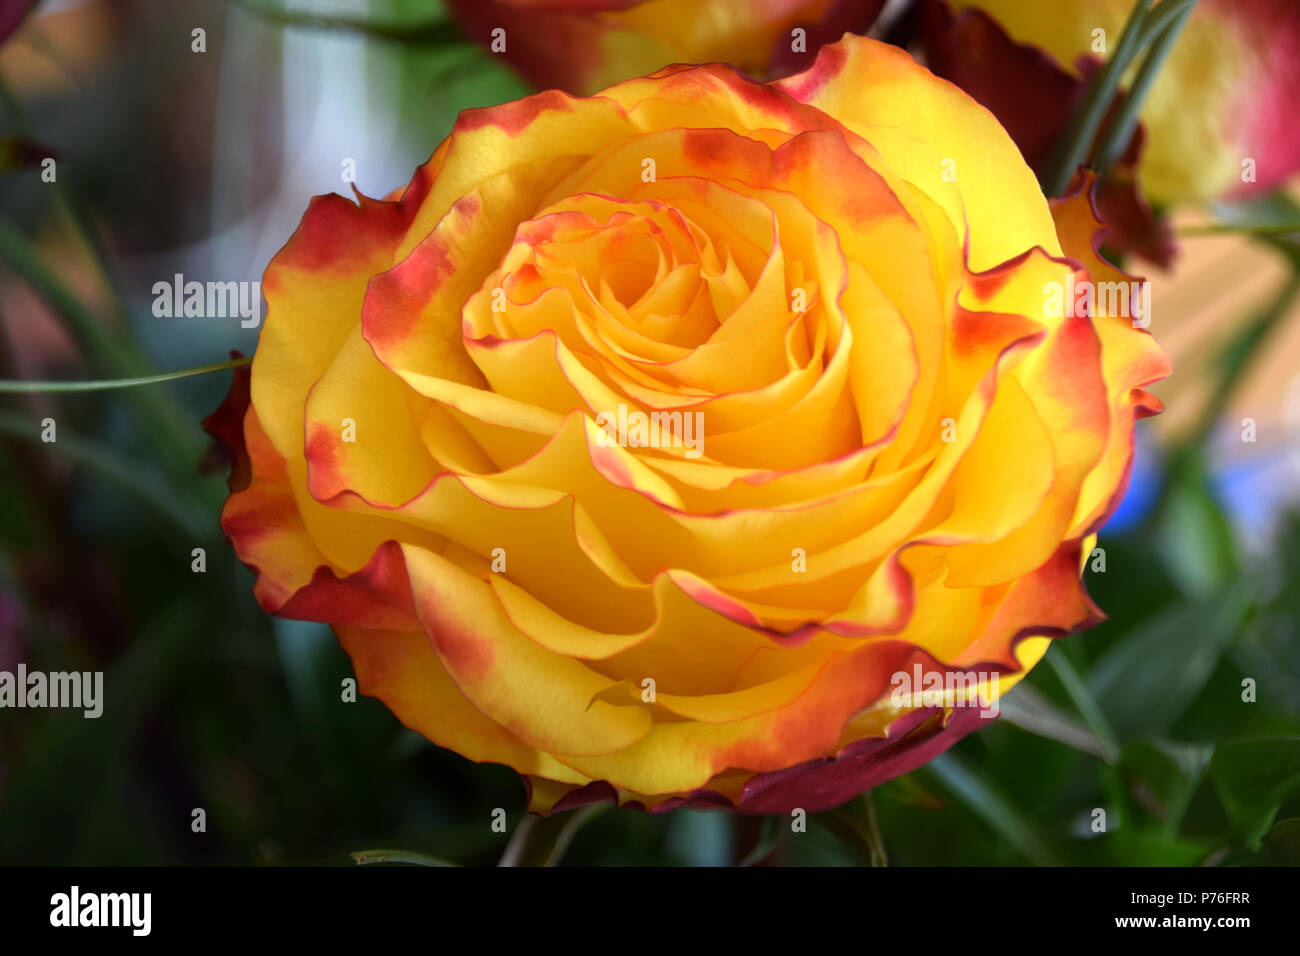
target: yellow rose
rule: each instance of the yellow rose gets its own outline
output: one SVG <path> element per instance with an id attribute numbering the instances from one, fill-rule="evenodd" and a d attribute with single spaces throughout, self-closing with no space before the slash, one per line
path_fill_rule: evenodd
<path id="1" fill-rule="evenodd" d="M 845 30 L 865 31 L 885 4 L 882 0 L 687 0 L 448 0 L 448 7 L 466 34 L 506 60 L 538 88 L 554 87 L 585 95 L 673 63 L 730 63 L 755 76 L 785 75 L 808 65 L 822 43 L 838 38 Z"/>
<path id="2" fill-rule="evenodd" d="M 892 46 L 846 36 L 803 74 L 765 86 L 722 66 L 674 67 L 579 100 L 555 91 L 461 115 L 452 133 L 394 201 L 318 196 L 263 278 L 269 308 L 251 371 L 251 405 L 237 387 L 212 426 L 242 449 L 222 520 L 267 612 L 330 623 L 353 660 L 361 688 L 435 743 L 524 774 L 538 812 L 601 798 L 652 808 L 711 804 L 761 812 L 830 807 L 931 757 L 987 718 L 990 705 L 1059 637 L 1097 619 L 1079 578 L 1092 536 L 1120 498 L 1130 466 L 1134 420 L 1159 406 L 1140 386 L 1166 374 L 1164 353 L 1107 295 L 1093 316 L 1075 290 L 1129 281 L 1095 257 L 1096 220 L 1083 187 L 1051 209 L 1014 145 L 989 113 Z"/>

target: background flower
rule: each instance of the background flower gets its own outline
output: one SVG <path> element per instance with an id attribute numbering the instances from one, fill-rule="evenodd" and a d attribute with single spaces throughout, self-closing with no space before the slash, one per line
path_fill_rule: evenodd
<path id="1" fill-rule="evenodd" d="M 1289 118 L 1300 112 L 1300 6 L 1289 0 L 1201 0 L 1140 109 L 1147 136 L 1140 168 L 1144 191 L 1157 204 L 1197 201 L 1272 189 L 1300 169 L 1300 132 Z M 1048 4 L 1009 0 L 951 0 L 954 10 L 985 10 L 1015 41 L 1033 44 L 1050 54 L 1065 72 L 1080 76 L 1080 64 L 1112 50 L 1134 5 L 1132 0 L 1061 0 Z M 1243 161 L 1253 160 L 1250 181 L 1243 179 Z M 1107 45 L 1098 51 L 1098 29 Z M 1025 94 L 1042 93 L 1020 87 Z"/>
<path id="2" fill-rule="evenodd" d="M 649 73 L 671 63 L 730 63 L 755 76 L 786 75 L 809 64 L 820 46 L 851 30 L 864 31 L 884 5 L 884 0 L 712 0 L 706 4 L 694 0 L 449 0 L 449 7 L 470 37 L 491 49 L 496 29 L 504 30 L 505 58 L 538 88 L 561 88 L 577 93 L 591 93 L 622 80 Z M 800 27 L 804 35 L 797 45 L 790 31 Z"/>

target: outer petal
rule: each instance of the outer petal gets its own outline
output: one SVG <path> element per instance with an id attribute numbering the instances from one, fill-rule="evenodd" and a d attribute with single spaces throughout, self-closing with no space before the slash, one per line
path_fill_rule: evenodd
<path id="1" fill-rule="evenodd" d="M 937 79 L 902 50 L 886 45 L 843 42 L 822 49 L 813 68 L 775 84 L 798 100 L 820 108 L 869 141 L 894 168 L 943 206 L 959 235 L 966 235 L 970 268 L 984 271 L 1037 245 L 1054 255 L 1060 252 L 1047 206 L 1036 179 L 999 121 L 959 89 Z M 951 170 L 955 180 L 944 178 L 945 170 Z"/>
<path id="2" fill-rule="evenodd" d="M 580 786 L 587 782 L 581 775 L 521 742 L 504 728 L 489 719 L 465 698 L 440 662 L 426 634 L 421 630 L 377 630 L 343 626 L 334 628 L 342 645 L 350 656 L 362 693 L 381 699 L 405 725 L 439 745 L 453 749 L 473 761 L 502 763 L 524 773 L 538 774 L 567 785 Z"/>
<path id="3" fill-rule="evenodd" d="M 264 611 L 296 618 L 375 627 L 411 627 L 416 620 L 401 555 L 392 541 L 383 544 L 384 532 L 397 530 L 370 522 L 354 526 L 353 532 L 360 532 L 352 550 L 333 563 L 319 547 L 320 536 L 300 512 L 301 494 L 295 492 L 290 466 L 274 450 L 247 398 L 247 372 L 239 369 L 221 409 L 204 423 L 215 436 L 228 443 L 232 457 L 232 494 L 222 511 L 222 528 L 234 545 L 238 557 L 258 574 L 254 591 Z M 242 420 L 242 428 L 232 430 L 229 423 Z M 299 465 L 300 482 L 306 479 Z"/>
<path id="4" fill-rule="evenodd" d="M 1146 328 L 1134 327 L 1134 319 L 1121 316 L 1098 316 L 1094 325 L 1102 344 L 1103 369 L 1112 415 L 1106 449 L 1100 463 L 1089 475 L 1078 504 L 1072 534 L 1084 534 L 1097 530 L 1118 505 L 1127 487 L 1132 460 L 1135 420 L 1158 413 L 1164 406 L 1144 388 L 1170 374 L 1169 359 Z M 1095 176 L 1079 174 L 1063 199 L 1053 201 L 1053 213 L 1067 253 L 1084 264 L 1095 282 L 1141 282 L 1115 268 L 1100 256 L 1100 245 L 1105 234 L 1093 197 L 1096 186 Z M 1150 325 L 1152 317 L 1148 314 L 1143 321 Z"/>
<path id="5" fill-rule="evenodd" d="M 251 397 L 273 446 L 286 458 L 301 457 L 303 446 L 302 421 L 306 395 L 354 329 L 369 278 L 392 264 L 395 253 L 426 193 L 426 179 L 419 173 L 400 201 L 392 202 L 374 201 L 358 195 L 359 206 L 334 193 L 313 199 L 296 232 L 268 266 L 261 285 L 268 307 L 253 364 Z"/>

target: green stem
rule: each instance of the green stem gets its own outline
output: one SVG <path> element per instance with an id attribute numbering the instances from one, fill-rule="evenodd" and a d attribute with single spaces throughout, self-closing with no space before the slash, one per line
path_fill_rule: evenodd
<path id="1" fill-rule="evenodd" d="M 877 813 L 872 793 L 868 791 L 862 797 L 865 809 L 865 822 L 868 835 L 871 842 L 871 854 L 870 859 L 872 867 L 884 867 L 888 865 L 887 855 L 879 825 Z"/>
<path id="2" fill-rule="evenodd" d="M 29 381 L 0 379 L 0 393 L 26 393 L 85 392 L 134 387 L 185 378 L 240 367 L 251 363 L 253 357 L 244 357 L 182 370 L 139 377 L 107 380 L 66 382 L 56 381 Z"/>
<path id="3" fill-rule="evenodd" d="M 1151 0 L 1138 0 L 1131 12 L 1115 51 L 1107 63 L 1090 78 L 1085 95 L 1072 117 L 1065 136 L 1058 142 L 1044 170 L 1042 185 L 1045 196 L 1054 197 L 1063 194 L 1076 170 L 1085 160 L 1112 101 L 1122 75 L 1141 48 L 1141 31 Z"/>
<path id="4" fill-rule="evenodd" d="M 883 867 L 888 865 L 887 855 L 880 831 L 872 794 L 868 791 L 860 797 L 842 806 L 818 815 L 817 820 L 860 853 L 872 867 Z"/>
<path id="5" fill-rule="evenodd" d="M 932 760 L 927 766 L 928 771 L 936 777 L 978 817 L 1029 860 L 1039 866 L 1055 866 L 1059 863 L 1037 833 L 1037 827 L 1031 819 L 1023 815 L 1013 804 L 967 767 L 949 751 Z"/>
<path id="6" fill-rule="evenodd" d="M 503 867 L 522 866 L 535 866 L 552 867 L 558 864 L 579 830 L 595 816 L 609 809 L 609 804 L 593 804 L 574 811 L 544 816 L 528 814 L 516 828 L 498 864 Z"/>
<path id="7" fill-rule="evenodd" d="M 1104 748 L 1103 758 L 1107 763 L 1114 764 L 1121 754 L 1118 740 L 1103 712 L 1079 675 L 1060 648 L 1052 643 L 1045 657 L 1089 728 Z"/>
<path id="8" fill-rule="evenodd" d="M 1162 0 L 1148 15 L 1143 27 L 1142 43 L 1144 47 L 1148 43 L 1153 41 L 1160 32 L 1168 28 L 1174 21 L 1183 16 L 1196 6 L 1197 0 Z"/>
<path id="9" fill-rule="evenodd" d="M 1151 48 L 1140 68 L 1127 94 L 1122 100 L 1105 135 L 1097 150 L 1093 168 L 1102 175 L 1123 155 L 1137 127 L 1139 110 L 1154 81 L 1196 5 L 1196 0 L 1183 0 L 1181 7 L 1176 0 L 1165 0 L 1151 15 L 1143 34 L 1144 40 L 1149 37 Z"/>

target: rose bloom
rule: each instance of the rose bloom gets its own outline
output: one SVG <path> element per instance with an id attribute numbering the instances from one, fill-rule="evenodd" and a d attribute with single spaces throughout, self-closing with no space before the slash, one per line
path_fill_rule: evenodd
<path id="1" fill-rule="evenodd" d="M 985 109 L 893 47 L 853 36 L 824 49 L 809 72 L 766 86 L 723 66 L 672 67 L 582 100 L 554 91 L 467 113 L 402 193 L 389 201 L 318 196 L 263 278 L 267 313 L 253 365 L 209 424 L 239 452 L 222 521 L 267 613 L 330 623 L 352 659 L 362 691 L 382 699 L 405 725 L 473 760 L 507 764 L 525 777 L 534 812 L 605 798 L 639 807 L 718 806 L 753 812 L 826 809 L 928 759 L 980 724 L 992 702 L 1042 656 L 1051 640 L 1098 620 L 1080 580 L 1095 532 L 1119 501 L 1130 469 L 1134 421 L 1160 407 L 1140 386 L 1167 374 L 1164 352 L 1111 301 L 1062 309 L 1060 289 L 1127 281 L 1095 255 L 1099 229 L 1085 186 L 1050 207 L 1009 137 Z"/>
<path id="2" fill-rule="evenodd" d="M 728 62 L 755 76 L 785 75 L 809 64 L 821 44 L 836 39 L 846 30 L 865 31 L 886 0 L 608 0 L 448 0 L 448 7 L 467 35 L 492 50 L 495 30 L 504 30 L 504 59 L 538 88 L 554 87 L 585 95 L 673 63 Z M 792 30 L 804 30 L 797 45 Z"/>
<path id="3" fill-rule="evenodd" d="M 1150 89 L 1140 113 L 1147 135 L 1140 167 L 1144 191 L 1156 203 L 1197 201 L 1273 188 L 1300 169 L 1300 133 L 1294 122 L 1300 111 L 1300 4 L 1293 0 L 1200 0 Z M 1018 0 L 950 0 L 955 11 L 973 8 L 988 12 L 1015 41 L 1037 45 L 1078 76 L 1081 58 L 1109 56 L 1118 41 L 1135 0 L 1054 0 L 1049 4 Z M 1094 49 L 1094 30 L 1105 30 L 1105 50 Z M 1252 179 L 1243 180 L 1243 160 L 1254 160 Z"/>

